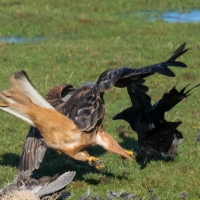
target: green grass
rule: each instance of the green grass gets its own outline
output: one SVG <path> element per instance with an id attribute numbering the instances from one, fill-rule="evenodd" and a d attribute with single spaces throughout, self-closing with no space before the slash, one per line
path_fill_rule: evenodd
<path id="1" fill-rule="evenodd" d="M 43 41 L 18 44 L 0 43 L 0 90 L 6 89 L 10 87 L 8 79 L 14 71 L 22 69 L 27 72 L 38 91 L 43 95 L 53 86 L 63 83 L 71 83 L 75 87 L 86 81 L 96 81 L 101 72 L 109 68 L 120 66 L 127 66 L 140 67 L 166 60 L 179 45 L 186 41 L 191 50 L 178 60 L 188 63 L 188 69 L 172 69 L 176 74 L 176 78 L 170 78 L 159 75 L 154 75 L 148 78 L 146 83 L 150 88 L 149 93 L 152 97 L 153 102 L 159 99 L 163 94 L 178 83 L 177 88 L 180 89 L 189 83 L 195 84 L 199 83 L 200 71 L 199 51 L 200 47 L 199 35 L 200 23 L 167 23 L 160 20 L 153 22 L 148 22 L 139 17 L 121 14 L 137 11 L 151 10 L 164 11 L 188 11 L 194 8 L 200 8 L 200 1 L 196 0 L 180 1 L 172 1 L 168 0 L 156 1 L 151 0 L 131 1 L 126 0 L 110 1 L 90 0 L 68 1 L 63 0 L 55 1 L 46 1 L 0 0 L 0 36 L 11 36 L 30 37 L 43 36 L 47 38 Z M 140 170 L 140 163 L 126 161 L 126 167 L 122 164 L 119 157 L 109 153 L 98 147 L 90 148 L 90 153 L 104 160 L 106 169 L 101 172 L 96 171 L 85 163 L 73 161 L 66 156 L 49 149 L 40 169 L 34 173 L 35 176 L 52 175 L 70 170 L 76 170 L 77 174 L 73 182 L 68 186 L 68 190 L 73 192 L 73 200 L 84 194 L 89 186 L 93 193 L 97 192 L 104 196 L 107 190 L 134 192 L 138 196 L 148 200 L 147 189 L 154 189 L 154 193 L 164 200 L 178 199 L 177 194 L 187 190 L 190 199 L 199 199 L 200 167 L 200 145 L 196 141 L 196 135 L 200 128 L 199 115 L 199 106 L 200 98 L 198 88 L 188 99 L 182 102 L 167 114 L 167 119 L 173 121 L 181 120 L 183 124 L 178 129 L 183 133 L 185 138 L 179 148 L 177 156 L 173 163 L 162 160 L 152 160 L 144 170 Z M 18 166 L 20 156 L 29 126 L 21 121 L 0 111 L 0 187 L 13 180 L 14 176 L 19 173 Z M 124 121 L 111 121 L 112 116 L 130 105 L 130 101 L 125 89 L 112 88 L 105 96 L 106 108 L 106 114 L 104 122 L 105 129 L 125 148 L 137 150 L 136 134 L 132 132 Z M 127 135 L 125 140 L 119 138 L 116 130 L 119 125 L 126 125 Z"/>

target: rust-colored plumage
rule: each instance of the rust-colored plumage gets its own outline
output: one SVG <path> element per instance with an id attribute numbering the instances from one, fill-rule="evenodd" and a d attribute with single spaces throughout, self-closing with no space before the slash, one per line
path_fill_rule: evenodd
<path id="1" fill-rule="evenodd" d="M 24 71 L 19 71 L 14 73 L 10 80 L 13 86 L 12 89 L 3 91 L 0 94 L 0 98 L 6 103 L 0 103 L 0 109 L 4 111 L 14 115 L 35 127 L 40 131 L 44 140 L 44 144 L 48 147 L 55 149 L 64 153 L 74 159 L 84 161 L 88 161 L 90 165 L 95 165 L 98 169 L 101 165 L 99 159 L 89 155 L 85 150 L 88 147 L 93 145 L 98 144 L 104 147 L 104 148 L 125 158 L 132 160 L 132 159 L 119 145 L 112 137 L 105 132 L 101 131 L 94 134 L 89 134 L 79 129 L 72 120 L 65 116 L 60 113 L 56 110 L 45 100 L 39 95 L 30 82 L 27 75 Z"/>
<path id="2" fill-rule="evenodd" d="M 139 81 L 157 72 L 163 75 L 172 77 L 176 75 L 167 66 L 186 67 L 188 66 L 184 63 L 176 61 L 176 59 L 188 50 L 184 50 L 185 44 L 182 44 L 167 61 L 137 69 L 125 67 L 122 67 L 113 69 L 109 69 L 103 72 L 99 77 L 96 83 L 91 82 L 87 82 L 79 86 L 76 90 L 70 85 L 63 85 L 57 86 L 50 90 L 46 96 L 46 99 L 53 107 L 64 115 L 70 118 L 79 129 L 85 134 L 85 138 L 90 141 L 91 138 L 95 138 L 95 143 L 114 153 L 118 153 L 119 149 L 113 147 L 117 145 L 114 140 L 108 143 L 111 137 L 103 128 L 103 121 L 105 113 L 105 106 L 103 97 L 105 92 L 113 86 L 123 88 L 136 81 Z M 39 131 L 31 126 L 22 154 L 20 164 L 20 170 L 29 170 L 31 171 L 38 168 L 44 156 L 46 149 Z M 132 153 L 127 151 L 126 151 L 128 153 Z"/>

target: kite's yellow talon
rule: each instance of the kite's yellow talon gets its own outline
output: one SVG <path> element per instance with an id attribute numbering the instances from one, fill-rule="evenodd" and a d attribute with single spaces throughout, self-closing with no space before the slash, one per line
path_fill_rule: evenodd
<path id="1" fill-rule="evenodd" d="M 96 166 L 94 167 L 99 170 L 104 168 L 104 165 L 101 164 Z"/>
<path id="2" fill-rule="evenodd" d="M 100 163 L 104 162 L 99 159 L 95 157 L 91 156 L 90 155 L 88 159 L 89 165 L 93 166 L 97 169 L 102 169 L 104 166 Z"/>
<path id="3" fill-rule="evenodd" d="M 89 163 L 90 163 L 94 161 L 98 161 L 99 159 L 95 157 L 91 156 L 90 155 L 88 159 Z"/>
<path id="4" fill-rule="evenodd" d="M 134 154 L 134 152 L 128 150 L 124 150 L 129 156 L 133 156 Z"/>

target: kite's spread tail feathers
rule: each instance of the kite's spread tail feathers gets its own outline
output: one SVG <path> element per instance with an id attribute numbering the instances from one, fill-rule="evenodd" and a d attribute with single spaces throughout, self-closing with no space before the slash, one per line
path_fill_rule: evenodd
<path id="1" fill-rule="evenodd" d="M 2 99 L 5 103 L 0 102 L 0 109 L 17 117 L 21 119 L 31 125 L 34 126 L 34 124 L 30 119 L 27 113 L 29 109 L 29 105 L 30 107 L 32 103 L 45 108 L 50 108 L 54 109 L 35 89 L 31 83 L 28 77 L 24 71 L 17 71 L 19 72 L 15 72 L 13 76 L 11 76 L 10 81 L 12 85 L 11 89 L 0 92 L 0 99 Z"/>

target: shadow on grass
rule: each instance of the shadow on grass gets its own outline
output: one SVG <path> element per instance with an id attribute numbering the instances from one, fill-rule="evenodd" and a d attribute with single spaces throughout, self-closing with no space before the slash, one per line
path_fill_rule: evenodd
<path id="1" fill-rule="evenodd" d="M 74 181 L 79 181 L 84 180 L 90 184 L 92 185 L 96 185 L 101 183 L 105 181 L 102 179 L 98 180 L 94 179 L 85 179 L 83 176 L 88 173 L 100 174 L 103 177 L 113 178 L 113 177 L 121 179 L 124 177 L 122 176 L 117 176 L 113 173 L 107 172 L 106 167 L 105 169 L 100 171 L 91 166 L 86 162 L 79 161 L 72 159 L 64 154 L 58 152 L 52 149 L 47 149 L 44 159 L 40 166 L 39 170 L 34 170 L 33 173 L 32 177 L 37 178 L 37 179 L 42 177 L 43 176 L 53 176 L 56 174 L 62 174 L 66 172 L 67 171 L 76 171 L 76 175 L 74 179 Z M 103 148 L 96 146 L 94 147 L 90 147 L 88 150 L 89 154 L 90 154 L 97 157 L 105 153 L 106 152 Z"/>
<path id="2" fill-rule="evenodd" d="M 86 162 L 77 161 L 70 158 L 64 154 L 61 153 L 52 149 L 47 149 L 44 159 L 40 166 L 39 170 L 34 170 L 32 177 L 37 179 L 46 176 L 53 176 L 56 174 L 62 174 L 68 171 L 76 171 L 76 175 L 73 181 L 79 181 L 84 180 L 90 185 L 107 184 L 111 178 L 116 178 L 119 180 L 126 179 L 126 174 L 118 175 L 112 173 L 107 171 L 106 167 L 100 171 L 97 170 Z M 125 149 L 132 150 L 137 153 L 136 158 L 137 163 L 141 164 L 142 158 L 139 152 L 137 140 L 133 138 L 128 136 L 128 134 L 123 134 L 122 133 L 118 135 L 123 141 L 119 144 Z M 3 159 L 0 161 L 0 165 L 10 166 L 18 168 L 19 166 L 20 156 L 12 153 L 8 153 L 3 155 Z M 97 157 L 107 152 L 103 148 L 98 146 L 88 148 L 89 155 Z M 98 179 L 89 178 L 91 179 L 84 179 L 84 174 L 91 173 L 101 175 Z M 162 160 L 166 161 L 167 160 L 160 156 L 149 157 L 148 162 L 151 162 L 151 160 L 157 161 L 158 160 Z"/>
<path id="3" fill-rule="evenodd" d="M 67 171 L 76 171 L 76 175 L 74 179 L 75 181 L 79 181 L 84 180 L 89 183 L 89 184 L 94 185 L 105 183 L 111 178 L 117 178 L 122 180 L 123 176 L 117 176 L 113 173 L 107 172 L 106 168 L 100 171 L 97 170 L 86 162 L 77 161 L 70 158 L 64 154 L 58 152 L 52 149 L 47 149 L 44 159 L 39 168 L 39 169 L 33 171 L 32 176 L 34 178 L 38 179 L 44 176 L 53 176 L 57 174 L 62 174 L 66 172 Z M 18 168 L 19 166 L 20 156 L 12 153 L 7 153 L 3 155 L 3 159 L 1 160 L 0 161 L 0 165 L 14 167 Z M 87 151 L 92 155 L 98 157 L 106 152 L 103 148 L 96 146 L 94 147 L 90 147 Z M 102 176 L 99 180 L 93 179 L 85 179 L 83 176 L 88 173 L 92 173 L 102 175 Z"/>
<path id="4" fill-rule="evenodd" d="M 4 159 L 0 160 L 0 165 L 8 166 L 8 165 L 12 167 L 16 167 L 18 168 L 19 166 L 20 156 L 17 155 L 12 153 L 5 153 L 7 154 L 3 154 L 3 158 Z"/>

